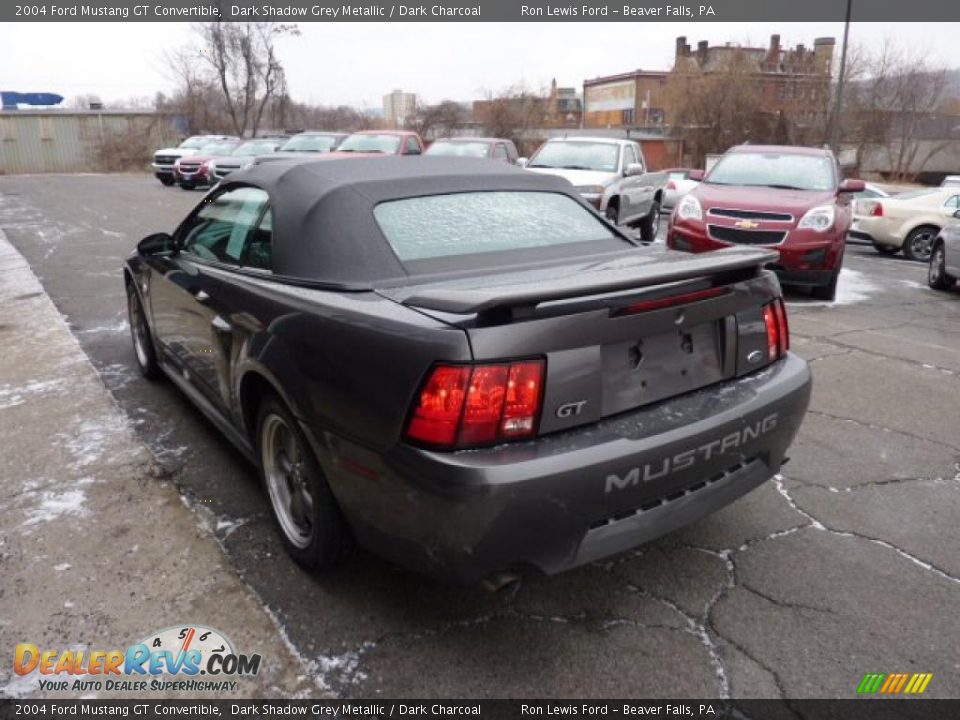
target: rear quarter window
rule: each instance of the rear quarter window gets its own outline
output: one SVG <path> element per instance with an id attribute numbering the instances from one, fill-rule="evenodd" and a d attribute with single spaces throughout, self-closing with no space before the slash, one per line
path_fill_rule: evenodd
<path id="1" fill-rule="evenodd" d="M 430 196 L 387 201 L 377 205 L 374 210 L 375 219 L 394 252 L 404 262 L 464 255 L 545 248 L 583 242 L 621 240 L 593 212 L 566 195 L 547 192 L 507 191 L 489 191 Z"/>

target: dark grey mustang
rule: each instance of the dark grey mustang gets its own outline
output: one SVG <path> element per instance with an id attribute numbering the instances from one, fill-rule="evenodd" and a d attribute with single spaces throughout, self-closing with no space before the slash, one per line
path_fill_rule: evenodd
<path id="1" fill-rule="evenodd" d="M 554 573 L 630 548 L 712 513 L 776 474 L 806 411 L 812 378 L 804 361 L 789 351 L 787 323 L 777 278 L 763 268 L 776 254 L 747 246 L 694 256 L 640 245 L 598 216 L 565 180 L 483 161 L 430 157 L 280 161 L 238 173 L 209 193 L 173 233 L 146 237 L 124 266 L 135 355 L 144 376 L 170 378 L 259 469 L 285 545 L 298 563 L 325 568 L 344 556 L 354 540 L 387 559 L 462 584 L 526 570 Z"/>

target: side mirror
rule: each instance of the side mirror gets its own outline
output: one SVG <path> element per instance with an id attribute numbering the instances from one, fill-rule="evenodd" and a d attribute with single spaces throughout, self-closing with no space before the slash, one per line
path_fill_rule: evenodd
<path id="1" fill-rule="evenodd" d="M 855 193 L 865 191 L 865 184 L 863 180 L 855 179 L 844 179 L 841 183 L 838 189 L 838 193 Z"/>
<path id="2" fill-rule="evenodd" d="M 691 169 L 688 174 L 688 179 L 690 180 L 699 182 L 704 180 L 705 175 L 705 171 L 698 169 Z"/>
<path id="3" fill-rule="evenodd" d="M 624 176 L 629 177 L 636 176 L 644 174 L 645 170 L 643 163 L 629 163 L 626 167 L 624 171 Z"/>
<path id="4" fill-rule="evenodd" d="M 137 252 L 142 256 L 152 256 L 175 252 L 176 246 L 172 236 L 167 233 L 156 233 L 143 238 L 137 245 Z"/>
<path id="5" fill-rule="evenodd" d="M 514 163 L 519 167 L 524 168 L 528 165 L 529 159 L 526 157 L 519 157 Z"/>

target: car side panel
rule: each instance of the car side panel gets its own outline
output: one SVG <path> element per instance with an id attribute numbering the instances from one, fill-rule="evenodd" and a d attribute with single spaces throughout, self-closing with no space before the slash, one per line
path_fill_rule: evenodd
<path id="1" fill-rule="evenodd" d="M 948 229 L 943 233 L 945 252 L 945 260 L 946 272 L 954 277 L 960 277 L 960 225 Z"/>

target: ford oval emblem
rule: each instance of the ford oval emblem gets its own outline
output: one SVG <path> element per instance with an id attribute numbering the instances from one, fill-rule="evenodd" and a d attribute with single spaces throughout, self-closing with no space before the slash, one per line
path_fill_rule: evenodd
<path id="1" fill-rule="evenodd" d="M 754 350 L 747 355 L 747 361 L 751 364 L 755 364 L 761 361 L 763 357 L 763 353 L 759 350 Z"/>

